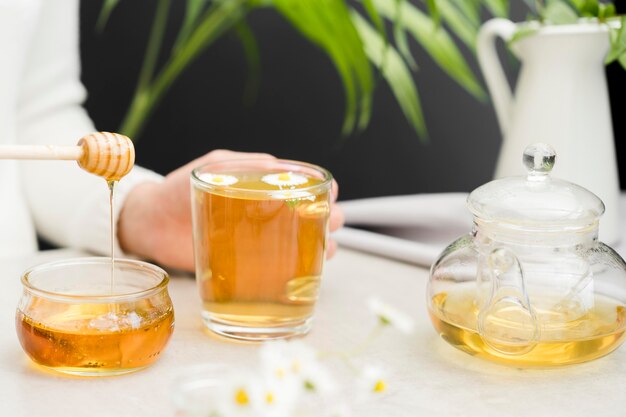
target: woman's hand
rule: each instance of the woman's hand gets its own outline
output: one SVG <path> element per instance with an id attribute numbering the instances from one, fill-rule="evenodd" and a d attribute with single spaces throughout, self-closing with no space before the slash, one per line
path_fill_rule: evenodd
<path id="1" fill-rule="evenodd" d="M 272 155 L 260 153 L 246 153 L 223 150 L 214 150 L 167 175 L 162 183 L 145 183 L 134 187 L 126 198 L 118 219 L 118 237 L 120 245 L 125 252 L 156 261 L 162 265 L 192 271 L 194 270 L 194 262 L 192 236 L 190 176 L 192 170 L 201 165 L 224 160 L 257 158 L 262 159 L 274 159 Z M 338 230 L 343 224 L 344 218 L 340 208 L 335 203 L 338 191 L 337 183 L 333 180 L 330 220 L 330 231 Z M 336 249 L 336 243 L 330 239 L 326 256 L 331 257 Z"/>

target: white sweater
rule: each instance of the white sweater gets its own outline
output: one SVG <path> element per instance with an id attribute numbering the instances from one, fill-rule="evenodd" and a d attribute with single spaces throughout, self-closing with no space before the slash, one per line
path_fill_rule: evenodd
<path id="1" fill-rule="evenodd" d="M 39 144 L 74 145 L 79 138 L 96 130 L 81 105 L 87 95 L 79 79 L 80 68 L 78 34 L 79 0 L 0 0 L 0 144 Z M 73 161 L 16 161 L 0 160 L 0 258 L 31 253 L 37 249 L 35 230 L 55 244 L 104 253 L 110 251 L 108 191 L 104 180 L 82 170 Z M 159 181 L 161 176 L 136 166 L 131 173 L 121 181 L 116 189 L 116 219 L 125 196 L 132 187 L 146 180 Z"/>

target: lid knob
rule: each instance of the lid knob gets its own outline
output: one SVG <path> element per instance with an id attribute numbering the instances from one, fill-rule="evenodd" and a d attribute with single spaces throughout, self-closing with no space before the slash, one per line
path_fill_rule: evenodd
<path id="1" fill-rule="evenodd" d="M 550 145 L 542 143 L 536 143 L 526 147 L 523 154 L 523 162 L 527 169 L 530 177 L 539 176 L 544 177 L 551 171 L 554 166 L 556 157 L 556 152 Z"/>
<path id="2" fill-rule="evenodd" d="M 553 177 L 552 172 L 556 159 L 556 153 L 550 145 L 537 143 L 527 147 L 523 154 L 523 163 L 527 170 L 526 175 L 496 179 L 475 189 L 468 198 L 468 208 L 478 220 L 509 227 L 513 230 L 572 232 L 583 228 L 596 227 L 598 218 L 605 210 L 602 201 L 590 191 L 573 183 Z M 504 270 L 508 262 L 505 256 L 498 260 L 501 264 L 492 267 Z M 523 232 L 519 239 L 528 239 Z"/>

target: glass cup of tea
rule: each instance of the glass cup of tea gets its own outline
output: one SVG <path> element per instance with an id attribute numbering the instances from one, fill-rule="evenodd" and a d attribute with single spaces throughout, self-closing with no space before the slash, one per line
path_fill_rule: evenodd
<path id="1" fill-rule="evenodd" d="M 153 364 L 167 345 L 174 328 L 174 313 L 167 287 L 169 280 L 167 273 L 159 267 L 141 261 L 93 257 L 62 260 L 43 264 L 27 270 L 22 277 L 23 292 L 16 312 L 16 327 L 19 340 L 24 350 L 35 363 L 62 373 L 86 376 L 102 376 L 123 374 L 139 370 Z"/>
<path id="2" fill-rule="evenodd" d="M 283 160 L 251 159 L 223 161 L 202 166 L 192 171 L 192 204 L 196 278 L 203 304 L 202 317 L 208 329 L 223 336 L 250 341 L 283 338 L 304 334 L 309 331 L 320 284 L 327 240 L 332 176 L 326 169 L 306 163 Z"/>

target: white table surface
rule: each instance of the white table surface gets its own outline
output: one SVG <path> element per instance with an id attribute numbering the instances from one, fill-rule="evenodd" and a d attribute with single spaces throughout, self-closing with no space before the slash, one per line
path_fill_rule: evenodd
<path id="1" fill-rule="evenodd" d="M 376 341 L 363 357 L 364 361 L 381 363 L 390 372 L 386 396 L 354 417 L 435 416 L 626 416 L 626 346 L 606 357 L 586 364 L 551 370 L 518 370 L 474 358 L 451 347 L 439 338 L 430 324 L 425 308 L 425 288 L 428 274 L 427 269 L 342 248 L 327 266 L 313 331 L 303 340 L 322 350 L 347 348 L 363 338 L 374 321 L 364 302 L 368 296 L 375 294 L 410 314 L 416 320 L 416 332 L 409 336 L 394 332 Z M 220 362 L 235 366 L 251 365 L 256 361 L 257 345 L 226 342 L 204 333 L 199 315 L 200 304 L 193 279 L 181 276 L 172 278 L 170 290 L 176 312 L 176 329 L 168 347 L 158 362 L 147 370 L 123 376 L 102 378 L 65 377 L 35 369 L 21 349 L 14 328 L 15 307 L 21 294 L 19 275 L 26 267 L 54 258 L 74 256 L 70 251 L 41 252 L 32 258 L 0 262 L 0 269 L 4 286 L 0 294 L 0 416 L 54 417 L 59 416 L 169 416 L 175 415 L 170 393 L 173 380 L 184 366 L 205 362 Z"/>

